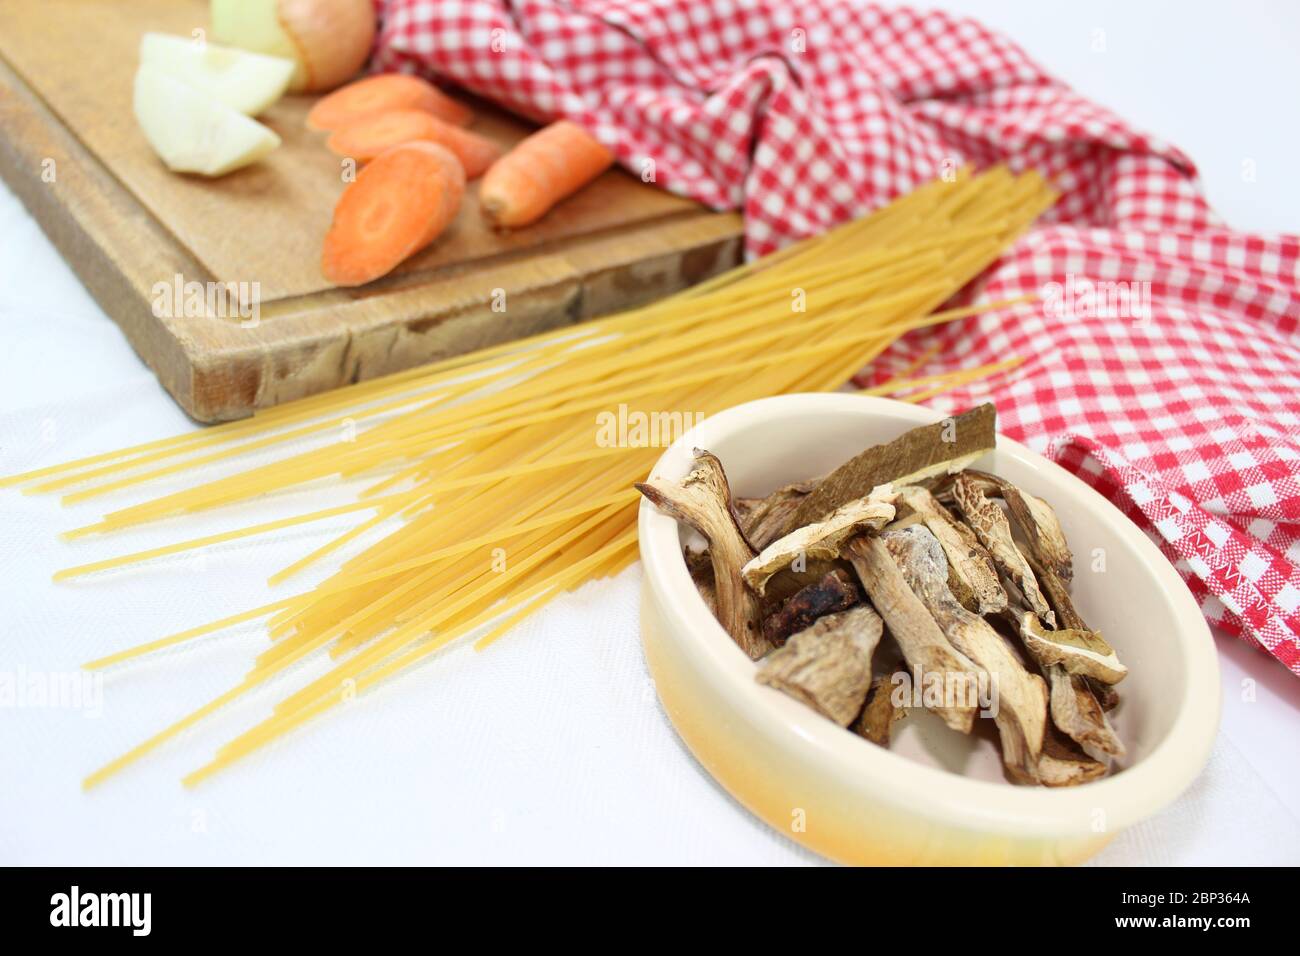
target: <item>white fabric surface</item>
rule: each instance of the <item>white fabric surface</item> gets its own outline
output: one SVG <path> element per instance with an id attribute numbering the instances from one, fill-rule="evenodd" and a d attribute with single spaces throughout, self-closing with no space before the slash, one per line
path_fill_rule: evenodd
<path id="1" fill-rule="evenodd" d="M 809 863 L 817 860 L 742 810 L 690 757 L 658 705 L 641 656 L 636 627 L 637 568 L 613 581 L 591 584 L 553 605 L 483 654 L 456 647 L 190 792 L 177 782 L 317 665 L 311 664 L 220 713 L 90 796 L 78 789 L 83 774 L 237 681 L 264 643 L 259 625 L 244 626 L 110 672 L 100 713 L 34 706 L 0 708 L 0 863 L 86 864 L 617 863 Z M 1164 7 L 1162 15 L 1133 4 L 1090 5 L 1087 12 L 951 1 L 1004 29 L 1073 84 L 1200 158 L 1210 196 L 1230 223 L 1243 228 L 1291 228 L 1283 211 L 1300 209 L 1300 185 L 1287 171 L 1299 147 L 1294 124 L 1277 124 L 1265 102 L 1276 90 L 1300 87 L 1300 64 L 1270 50 L 1296 19 L 1283 5 L 1246 8 L 1219 22 L 1213 7 Z M 264 541 L 234 543 L 206 552 L 56 587 L 49 579 L 55 569 L 204 532 L 205 525 L 164 524 L 111 538 L 62 543 L 55 532 L 93 520 L 118 498 L 63 509 L 52 497 L 27 497 L 0 491 L 0 672 L 68 673 L 88 659 L 258 604 L 315 578 L 267 592 L 264 577 L 346 525 L 326 522 Z M 10 193 L 0 190 L 0 474 L 90 454 L 191 428 Z M 1120 836 L 1096 861 L 1111 864 L 1300 864 L 1300 683 L 1260 653 L 1220 638 L 1225 715 L 1218 746 L 1206 771 L 1174 807 Z M 1214 29 L 1218 54 L 1237 63 L 1204 72 L 1194 36 L 1197 29 Z M 1107 52 L 1101 59 L 1089 50 L 1097 28 L 1106 30 Z M 1225 109 L 1206 124 L 1208 86 Z M 1258 179 L 1240 180 L 1240 163 L 1254 158 Z"/>

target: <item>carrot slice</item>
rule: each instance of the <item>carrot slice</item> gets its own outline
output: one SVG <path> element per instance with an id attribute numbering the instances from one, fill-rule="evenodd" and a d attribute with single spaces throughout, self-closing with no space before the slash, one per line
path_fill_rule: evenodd
<path id="1" fill-rule="evenodd" d="M 322 272 L 334 285 L 355 287 L 385 275 L 405 259 L 432 243 L 456 217 L 466 186 L 463 168 L 454 155 L 438 144 L 419 142 L 398 145 L 379 155 L 363 169 L 340 197 L 322 251 Z"/>
<path id="2" fill-rule="evenodd" d="M 307 125 L 315 130 L 331 131 L 363 117 L 396 109 L 419 109 L 454 125 L 465 125 L 472 118 L 472 111 L 462 103 L 450 97 L 425 80 L 407 74 L 380 74 L 361 79 L 340 88 L 318 100 L 307 115 Z"/>
<path id="3" fill-rule="evenodd" d="M 395 110 L 362 118 L 335 130 L 328 138 L 327 145 L 337 155 L 353 158 L 362 163 L 369 161 L 390 147 L 406 142 L 423 141 L 436 143 L 445 147 L 460 160 L 468 179 L 478 178 L 501 154 L 500 148 L 488 139 L 441 120 L 421 110 Z"/>
<path id="4" fill-rule="evenodd" d="M 520 227 L 536 221 L 557 203 L 593 180 L 613 163 L 613 155 L 579 126 L 569 121 L 562 120 L 551 124 L 522 141 L 489 168 L 481 184 L 480 201 L 484 214 L 495 224 L 502 227 Z"/>

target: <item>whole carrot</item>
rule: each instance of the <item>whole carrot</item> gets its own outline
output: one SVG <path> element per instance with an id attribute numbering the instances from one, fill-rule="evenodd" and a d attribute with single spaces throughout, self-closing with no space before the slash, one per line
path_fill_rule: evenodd
<path id="1" fill-rule="evenodd" d="M 560 120 L 547 126 L 522 141 L 490 167 L 484 176 L 480 189 L 480 203 L 485 216 L 497 226 L 511 228 L 532 224 L 559 202 L 575 192 L 609 168 L 613 161 L 613 155 L 579 126 L 567 120 Z"/>

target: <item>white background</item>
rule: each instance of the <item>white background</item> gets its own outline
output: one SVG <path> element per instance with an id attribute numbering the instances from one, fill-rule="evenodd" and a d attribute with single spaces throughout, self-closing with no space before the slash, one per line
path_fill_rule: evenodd
<path id="1" fill-rule="evenodd" d="M 614 581 L 592 584 L 552 606 L 484 654 L 456 648 L 191 792 L 177 782 L 315 668 L 310 666 L 221 713 L 89 796 L 78 789 L 81 775 L 239 680 L 266 639 L 254 624 L 110 672 L 100 713 L 29 707 L 0 709 L 0 863 L 800 863 L 815 859 L 759 823 L 710 780 L 677 739 L 657 704 L 642 661 L 636 626 L 637 569 Z M 1006 31 L 1054 73 L 1141 127 L 1177 144 L 1199 164 L 1209 198 L 1230 225 L 1246 231 L 1300 230 L 1295 94 L 1300 90 L 1300 7 L 1287 3 L 968 3 L 943 4 Z M 291 593 L 314 577 L 268 592 L 265 576 L 347 526 L 328 522 L 254 545 L 243 541 L 197 556 L 55 587 L 49 575 L 58 568 L 203 533 L 207 526 L 180 522 L 108 539 L 61 543 L 55 532 L 92 521 L 122 498 L 62 510 L 55 499 L 2 491 L 0 506 L 0 666 L 9 671 L 65 672 L 88 659 Z M 0 474 L 192 429 L 11 194 L 0 185 Z M 1300 863 L 1300 681 L 1260 653 L 1220 637 L 1225 712 L 1218 746 L 1206 773 L 1172 809 L 1123 835 L 1098 860 L 1105 863 Z M 322 506 L 310 495 L 251 512 L 253 518 Z"/>

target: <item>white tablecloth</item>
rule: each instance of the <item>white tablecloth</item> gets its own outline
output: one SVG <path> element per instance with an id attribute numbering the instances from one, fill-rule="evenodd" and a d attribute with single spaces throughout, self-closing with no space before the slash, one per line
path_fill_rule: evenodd
<path id="1" fill-rule="evenodd" d="M 311 663 L 232 706 L 89 796 L 78 788 L 83 774 L 239 680 L 265 639 L 258 625 L 246 625 L 110 672 L 97 711 L 27 705 L 0 707 L 0 863 L 90 864 L 609 863 L 808 863 L 816 859 L 757 821 L 710 779 L 676 737 L 653 693 L 637 641 L 637 567 L 613 581 L 591 584 L 551 606 L 483 654 L 457 647 L 190 792 L 177 781 L 316 667 Z M 1094 4 L 1085 9 L 967 2 L 944 5 L 976 13 L 1006 31 L 1083 91 L 1183 147 L 1200 162 L 1210 197 L 1234 227 L 1296 230 L 1300 195 L 1291 162 L 1300 149 L 1294 124 L 1275 121 L 1276 95 L 1300 87 L 1300 70 L 1289 48 L 1300 35 L 1300 16 L 1285 5 L 1253 5 L 1222 19 L 1214 6 Z M 10 490 L 0 493 L 0 670 L 15 676 L 71 673 L 85 660 L 270 600 L 264 577 L 347 525 L 332 522 L 61 586 L 49 581 L 57 568 L 202 533 L 193 524 L 164 524 L 119 536 L 63 544 L 55 532 L 94 520 L 111 500 L 64 509 L 51 497 L 23 497 Z M 10 193 L 0 190 L 0 474 L 87 455 L 194 427 L 173 405 Z M 1224 715 L 1218 746 L 1204 774 L 1174 807 L 1119 837 L 1097 862 L 1119 864 L 1300 863 L 1300 682 L 1262 655 L 1221 637 Z M 1211 42 L 1220 66 L 1205 71 L 1202 56 Z"/>

